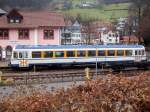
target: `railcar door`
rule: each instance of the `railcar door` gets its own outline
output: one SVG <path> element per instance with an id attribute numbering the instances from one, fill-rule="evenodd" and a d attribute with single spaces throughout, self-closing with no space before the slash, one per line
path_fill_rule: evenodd
<path id="1" fill-rule="evenodd" d="M 19 67 L 29 67 L 28 58 L 28 52 L 26 51 L 22 51 L 20 52 L 19 53 Z"/>
<path id="2" fill-rule="evenodd" d="M 142 54 L 141 50 L 135 50 L 135 62 L 140 62 L 142 58 L 141 56 Z"/>

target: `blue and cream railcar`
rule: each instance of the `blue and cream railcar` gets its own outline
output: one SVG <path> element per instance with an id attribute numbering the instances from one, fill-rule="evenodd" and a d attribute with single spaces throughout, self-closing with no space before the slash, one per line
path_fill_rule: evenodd
<path id="1" fill-rule="evenodd" d="M 31 67 L 36 66 L 47 65 L 45 66 L 60 65 L 69 64 L 73 65 L 80 64 L 95 64 L 96 62 L 99 64 L 106 64 L 111 66 L 118 65 L 135 65 L 135 62 L 139 64 L 145 61 L 146 61 L 146 57 L 145 50 L 144 46 L 140 45 L 57 45 L 38 45 L 34 46 L 22 45 L 18 45 L 14 47 L 12 54 L 11 61 L 10 63 L 11 67 L 20 68 Z"/>

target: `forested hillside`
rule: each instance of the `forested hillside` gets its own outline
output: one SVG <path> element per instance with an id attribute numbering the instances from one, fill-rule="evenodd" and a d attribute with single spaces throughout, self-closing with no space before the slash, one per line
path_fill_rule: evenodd
<path id="1" fill-rule="evenodd" d="M 59 2 L 57 3 L 64 1 L 70 1 L 68 0 L 0 0 L 0 8 L 5 8 L 3 9 L 8 8 L 27 8 L 32 9 L 30 8 L 35 9 L 37 9 L 42 8 L 49 4 L 49 3 L 53 1 L 55 2 Z M 109 4 L 118 3 L 122 3 L 130 1 L 131 0 L 94 0 L 97 1 L 101 4 L 102 3 Z M 75 0 L 77 2 L 84 2 L 91 1 L 93 0 Z M 71 2 L 74 1 L 74 0 L 71 0 Z"/>
<path id="2" fill-rule="evenodd" d="M 103 0 L 104 2 L 104 3 L 108 4 L 119 3 L 126 3 L 132 1 L 130 0 Z"/>
<path id="3" fill-rule="evenodd" d="M 0 0 L 0 7 L 3 8 L 34 8 L 32 9 L 41 8 L 45 6 L 45 5 L 52 1 L 53 0 Z"/>

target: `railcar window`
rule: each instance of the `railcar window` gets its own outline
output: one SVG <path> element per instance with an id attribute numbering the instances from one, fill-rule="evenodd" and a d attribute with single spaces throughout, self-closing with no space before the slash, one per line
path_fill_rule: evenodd
<path id="1" fill-rule="evenodd" d="M 132 50 L 126 50 L 126 56 L 132 56 Z"/>
<path id="2" fill-rule="evenodd" d="M 14 58 L 18 58 L 18 53 L 16 52 L 13 53 Z"/>
<path id="3" fill-rule="evenodd" d="M 55 57 L 64 57 L 64 51 L 56 51 L 55 53 Z"/>
<path id="4" fill-rule="evenodd" d="M 41 58 L 41 52 L 39 51 L 36 51 L 32 52 L 32 58 Z"/>
<path id="5" fill-rule="evenodd" d="M 94 56 L 96 56 L 96 51 L 94 50 L 90 50 L 89 52 L 88 50 L 88 55 L 89 57 Z"/>
<path id="6" fill-rule="evenodd" d="M 136 55 L 138 55 L 138 51 L 136 49 L 135 54 Z"/>
<path id="7" fill-rule="evenodd" d="M 118 50 L 117 52 L 117 56 L 123 56 L 124 55 L 124 51 L 122 50 Z"/>
<path id="8" fill-rule="evenodd" d="M 98 56 L 105 56 L 105 51 L 103 49 L 102 51 L 98 51 Z"/>
<path id="9" fill-rule="evenodd" d="M 85 57 L 86 55 L 86 51 L 77 51 L 77 56 L 80 57 Z"/>
<path id="10" fill-rule="evenodd" d="M 108 50 L 108 56 L 115 56 L 115 50 Z"/>
<path id="11" fill-rule="evenodd" d="M 75 51 L 67 51 L 67 57 L 75 57 Z"/>
<path id="12" fill-rule="evenodd" d="M 53 51 L 45 51 L 44 54 L 44 58 L 52 58 L 53 56 Z"/>

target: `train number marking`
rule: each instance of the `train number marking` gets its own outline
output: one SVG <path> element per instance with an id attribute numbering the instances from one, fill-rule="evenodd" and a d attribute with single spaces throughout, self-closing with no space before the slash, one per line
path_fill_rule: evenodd
<path id="1" fill-rule="evenodd" d="M 19 66 L 22 67 L 28 67 L 28 61 L 26 60 L 22 60 L 19 62 Z"/>

